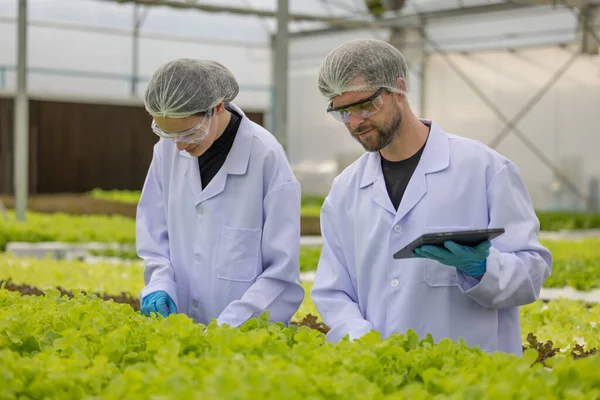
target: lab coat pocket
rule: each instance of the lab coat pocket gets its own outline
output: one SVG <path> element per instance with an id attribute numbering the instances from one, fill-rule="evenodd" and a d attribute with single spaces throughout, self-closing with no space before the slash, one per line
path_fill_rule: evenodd
<path id="1" fill-rule="evenodd" d="M 216 251 L 216 261 L 215 266 L 217 277 L 224 280 L 244 282 L 251 282 L 257 277 L 259 268 L 259 260 L 262 229 L 236 228 L 224 225 L 222 224 Z"/>
<path id="2" fill-rule="evenodd" d="M 429 286 L 434 287 L 454 286 L 458 286 L 458 278 L 456 268 L 442 264 L 433 260 L 424 260 L 425 264 L 423 269 L 424 273 L 424 280 Z"/>
<path id="3" fill-rule="evenodd" d="M 424 273 L 424 280 L 428 285 L 433 287 L 454 286 L 459 286 L 456 268 L 448 266 L 434 260 L 423 260 L 425 264 L 423 269 Z M 448 232 L 457 231 L 472 230 L 476 228 L 469 226 L 428 226 L 424 230 L 429 233 Z"/>

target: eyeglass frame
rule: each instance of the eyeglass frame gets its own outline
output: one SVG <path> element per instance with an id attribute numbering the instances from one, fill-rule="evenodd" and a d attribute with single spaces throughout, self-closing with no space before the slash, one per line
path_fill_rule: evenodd
<path id="1" fill-rule="evenodd" d="M 348 123 L 337 118 L 331 114 L 333 112 L 360 105 L 371 101 L 377 110 L 372 114 L 365 118 L 367 118 L 373 115 L 380 110 L 374 102 L 383 92 L 386 88 L 381 86 L 375 93 L 368 97 L 364 99 L 345 105 L 337 107 L 332 107 L 333 103 L 332 101 L 326 111 L 335 119 L 341 122 Z"/>
<path id="2" fill-rule="evenodd" d="M 195 114 L 191 116 L 197 116 L 202 118 L 198 124 L 193 127 L 182 132 L 174 133 L 168 133 L 162 130 L 158 125 L 154 119 L 152 120 L 151 127 L 154 133 L 161 138 L 169 140 L 174 140 L 177 142 L 187 142 L 185 143 L 198 142 L 204 140 L 209 133 L 212 116 L 212 109 L 208 111 L 200 114 Z M 195 138 L 191 141 L 186 141 L 186 139 L 193 135 L 197 132 L 203 129 L 204 124 L 207 126 L 203 133 L 199 138 Z"/>

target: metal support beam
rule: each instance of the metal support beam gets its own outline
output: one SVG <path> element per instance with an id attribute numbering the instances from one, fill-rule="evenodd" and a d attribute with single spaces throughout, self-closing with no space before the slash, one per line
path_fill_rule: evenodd
<path id="1" fill-rule="evenodd" d="M 8 214 L 4 205 L 3 201 L 0 198 L 0 212 L 2 215 L 5 222 L 8 222 L 9 220 Z"/>
<path id="2" fill-rule="evenodd" d="M 492 148 L 495 149 L 508 134 L 513 130 L 517 130 L 516 124 L 532 109 L 559 80 L 568 70 L 578 58 L 579 54 L 575 52 L 569 58 L 549 79 L 545 85 L 537 92 L 512 120 L 507 120 L 505 116 L 499 112 L 496 113 L 505 124 L 505 128 L 498 134 L 494 138 L 488 145 Z"/>
<path id="3" fill-rule="evenodd" d="M 578 58 L 578 54 L 574 53 L 553 78 L 549 82 L 530 102 L 526 107 L 527 110 L 520 112 L 514 121 L 510 121 L 486 95 L 478 88 L 476 84 L 461 71 L 462 70 L 446 57 L 446 61 L 455 71 L 474 91 L 483 101 L 506 125 L 506 127 L 501 134 L 507 134 L 511 130 L 530 151 L 540 159 L 547 167 L 551 169 L 557 178 L 561 181 L 576 195 L 588 204 L 589 200 L 562 172 L 531 142 L 530 142 L 519 128 L 514 124 L 519 120 L 526 115 L 533 104 L 537 103 L 556 81 L 572 64 Z M 495 142 L 488 145 L 493 148 L 499 143 L 497 136 Z"/>
<path id="4" fill-rule="evenodd" d="M 418 66 L 424 61 L 425 55 L 425 42 L 423 39 L 424 26 L 420 26 L 419 28 L 392 28 L 390 36 L 389 43 L 401 51 L 409 67 L 410 68 Z M 413 46 L 415 45 L 408 46 L 408 44 L 412 44 L 416 42 L 419 46 Z"/>
<path id="5" fill-rule="evenodd" d="M 26 212 L 28 200 L 29 130 L 29 117 L 27 89 L 27 0 L 19 0 L 18 5 L 17 46 L 17 81 L 15 98 L 14 131 L 14 184 L 16 219 L 20 221 L 24 221 L 26 217 Z"/>
<path id="6" fill-rule="evenodd" d="M 556 7 L 559 6 L 571 8 L 584 8 L 596 2 L 598 0 L 535 0 L 508 0 L 514 3 L 518 4 L 539 5 L 547 5 Z"/>
<path id="7" fill-rule="evenodd" d="M 600 47 L 598 40 L 593 36 L 597 36 L 596 27 L 600 25 L 600 7 L 596 5 L 590 6 L 580 10 L 578 17 L 577 35 L 577 40 L 580 46 L 580 53 L 588 55 L 598 55 Z"/>
<path id="8" fill-rule="evenodd" d="M 133 17 L 133 24 L 132 47 L 132 65 L 131 96 L 134 97 L 137 95 L 137 86 L 139 79 L 139 36 L 140 29 L 147 15 L 148 9 L 142 10 L 143 14 L 140 12 L 138 3 L 134 4 Z"/>
<path id="9" fill-rule="evenodd" d="M 135 97 L 136 95 L 139 70 L 139 33 L 140 21 L 138 10 L 138 4 L 136 3 L 133 10 L 133 23 L 132 46 L 132 74 L 130 96 Z"/>
<path id="10" fill-rule="evenodd" d="M 419 27 L 422 20 L 439 19 L 472 15 L 488 14 L 492 12 L 522 10 L 540 7 L 536 5 L 526 5 L 507 2 L 503 3 L 489 4 L 433 11 L 425 13 L 406 15 L 381 19 L 353 19 L 319 15 L 303 14 L 288 14 L 288 21 L 308 21 L 325 23 L 336 28 L 329 31 L 334 31 L 346 29 L 384 29 L 394 27 Z M 148 6 L 164 6 L 179 9 L 192 9 L 200 11 L 218 13 L 227 13 L 241 15 L 250 15 L 269 18 L 277 18 L 277 11 L 264 10 L 253 8 L 248 8 L 207 4 L 197 2 L 170 0 L 102 0 L 112 2 L 123 3 L 135 3 Z M 312 30 L 312 31 L 296 33 L 291 35 L 291 37 L 304 34 L 322 34 L 324 30 Z"/>
<path id="11" fill-rule="evenodd" d="M 544 154 L 532 143 L 525 136 L 499 109 L 479 88 L 476 83 L 467 76 L 449 57 L 448 53 L 444 50 L 435 42 L 428 37 L 424 31 L 419 31 L 426 42 L 439 54 L 443 57 L 446 62 L 481 99 L 507 126 L 510 126 L 514 133 L 528 149 L 534 153 L 543 163 L 553 171 L 556 177 L 568 186 L 570 190 L 580 198 L 586 202 L 589 208 L 590 202 L 589 198 L 582 193 L 558 168 L 554 166 L 552 162 L 546 158 Z M 574 61 L 578 58 L 579 54 L 575 53 L 561 69 L 555 74 L 555 78 L 540 92 L 542 96 L 536 96 L 531 103 L 535 100 L 536 103 L 556 80 L 570 67 Z M 519 119 L 528 112 L 528 109 L 525 113 L 521 113 Z M 598 35 L 594 35 L 594 39 L 598 39 Z"/>
<path id="12" fill-rule="evenodd" d="M 277 21 L 277 32 L 275 36 L 273 51 L 273 82 L 274 94 L 273 98 L 274 126 L 273 133 L 285 150 L 287 150 L 287 111 L 288 103 L 287 99 L 288 93 L 288 83 L 289 31 L 288 24 L 289 0 L 278 0 Z"/>
<path id="13" fill-rule="evenodd" d="M 600 192 L 600 183 L 598 177 L 592 177 L 589 182 L 589 189 L 590 201 L 588 205 L 587 211 L 592 213 L 596 213 L 600 212 L 600 200 L 599 196 Z"/>
<path id="14" fill-rule="evenodd" d="M 187 2 L 172 0 L 103 0 L 112 2 L 125 3 L 135 3 L 148 6 L 165 6 L 178 9 L 192 9 L 206 12 L 223 13 L 228 13 L 241 15 L 273 18 L 277 18 L 278 11 L 273 11 L 250 8 L 246 8 L 208 4 Z M 379 28 L 392 26 L 395 23 L 389 23 L 384 20 L 381 21 L 353 19 L 317 15 L 303 14 L 288 14 L 288 20 L 295 21 L 303 21 L 324 22 L 336 26 L 352 28 Z"/>
<path id="15" fill-rule="evenodd" d="M 455 8 L 425 12 L 421 12 L 383 19 L 377 21 L 382 25 L 377 28 L 391 28 L 395 27 L 412 28 L 419 29 L 423 23 L 430 23 L 436 20 L 461 17 L 484 15 L 497 12 L 500 12 L 529 10 L 535 8 L 540 8 L 539 6 L 508 3 L 501 3 L 459 7 Z M 351 29 L 356 29 L 361 27 L 352 27 L 336 26 L 334 27 L 291 33 L 290 37 L 293 39 L 303 37 L 307 37 L 340 32 Z"/>
<path id="16" fill-rule="evenodd" d="M 257 41 L 230 40 L 225 37 L 219 38 L 206 38 L 198 36 L 171 34 L 160 32 L 139 31 L 138 37 L 160 41 L 164 41 L 180 43 L 206 44 L 208 39 L 213 45 L 218 45 L 239 47 L 245 49 L 264 49 L 264 43 Z M 28 19 L 28 27 L 36 26 L 34 27 L 52 28 L 64 30 L 69 30 L 77 32 L 89 32 L 119 36 L 130 38 L 132 34 L 131 29 L 114 28 L 102 26 L 97 26 L 60 21 L 38 20 Z M 17 20 L 15 18 L 0 16 L 0 24 L 16 24 Z M 146 9 L 146 13 L 150 10 Z"/>
<path id="17" fill-rule="evenodd" d="M 409 71 L 414 75 L 418 76 L 417 85 L 413 85 L 413 82 L 407 82 L 409 92 L 417 91 L 418 102 L 419 108 L 417 114 L 423 116 L 425 115 L 424 107 L 425 103 L 424 78 L 425 65 L 427 56 L 425 49 L 425 42 L 422 38 L 423 34 L 421 33 L 426 28 L 424 23 L 420 28 L 392 28 L 390 36 L 389 43 L 401 51 L 407 63 Z"/>

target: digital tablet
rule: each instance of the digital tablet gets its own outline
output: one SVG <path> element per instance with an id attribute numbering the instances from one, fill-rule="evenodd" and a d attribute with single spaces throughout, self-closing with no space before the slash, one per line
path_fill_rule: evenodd
<path id="1" fill-rule="evenodd" d="M 475 246 L 487 240 L 491 240 L 499 236 L 505 232 L 504 228 L 495 228 L 493 229 L 467 230 L 463 231 L 455 231 L 439 233 L 430 233 L 424 234 L 400 250 L 396 252 L 393 256 L 394 259 L 400 259 L 413 258 L 413 253 L 415 249 L 423 245 L 435 245 L 444 247 L 444 242 L 450 240 L 462 245 Z"/>

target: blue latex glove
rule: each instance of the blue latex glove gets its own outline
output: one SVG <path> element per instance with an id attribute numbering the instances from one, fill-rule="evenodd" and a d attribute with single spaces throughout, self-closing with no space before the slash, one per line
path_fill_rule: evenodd
<path id="1" fill-rule="evenodd" d="M 432 245 L 424 245 L 414 250 L 414 256 L 418 258 L 427 258 L 435 260 L 443 264 L 455 267 L 466 275 L 473 277 L 481 277 L 486 271 L 486 260 L 489 255 L 489 250 L 491 246 L 490 241 L 485 241 L 474 247 L 460 245 L 452 241 L 445 241 L 444 247 Z"/>
<path id="2" fill-rule="evenodd" d="M 163 317 L 167 317 L 170 314 L 177 313 L 177 308 L 175 304 L 168 294 L 164 291 L 160 290 L 159 291 L 153 292 L 143 298 L 140 312 L 144 315 L 150 315 L 151 312 L 160 313 Z"/>

